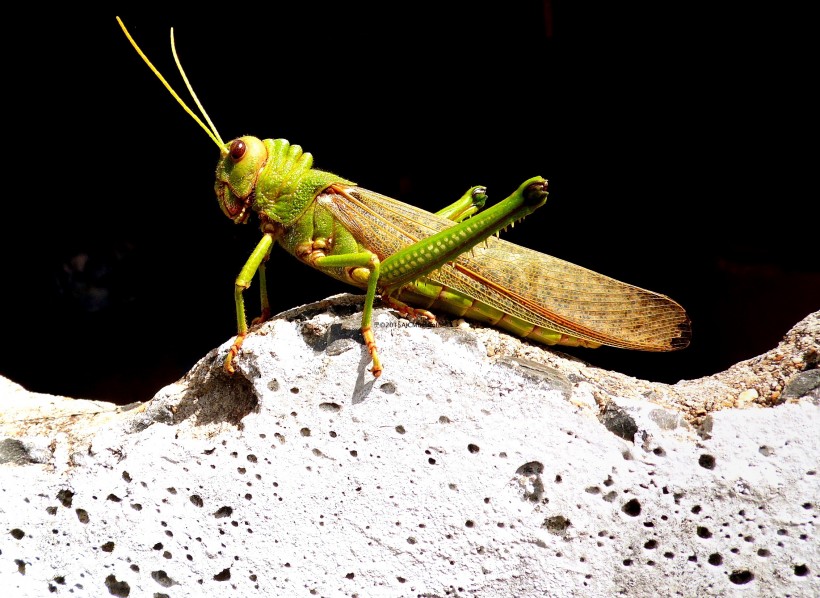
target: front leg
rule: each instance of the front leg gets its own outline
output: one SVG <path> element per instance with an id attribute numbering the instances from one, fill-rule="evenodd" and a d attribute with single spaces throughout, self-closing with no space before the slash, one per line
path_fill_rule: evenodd
<path id="1" fill-rule="evenodd" d="M 261 324 L 269 319 L 271 314 L 269 299 L 267 291 L 266 270 L 266 264 L 269 258 L 270 250 L 258 267 L 258 274 L 260 289 L 260 302 L 261 308 L 260 315 L 252 320 L 251 325 Z"/>
<path id="2" fill-rule="evenodd" d="M 260 271 L 260 282 L 262 286 L 262 307 L 264 316 L 266 306 L 269 313 L 269 305 L 267 305 L 267 293 L 265 287 L 264 267 L 262 263 L 268 259 L 273 243 L 273 235 L 267 232 L 262 238 L 243 267 L 235 282 L 235 289 L 234 293 L 237 319 L 237 335 L 224 362 L 224 370 L 231 375 L 235 373 L 233 362 L 239 351 L 247 334 L 248 328 L 244 304 L 243 293 L 245 289 L 249 288 L 254 275 L 258 271 Z"/>

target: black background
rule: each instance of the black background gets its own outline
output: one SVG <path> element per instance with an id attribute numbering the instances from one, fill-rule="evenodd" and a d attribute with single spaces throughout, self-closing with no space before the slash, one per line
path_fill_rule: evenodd
<path id="1" fill-rule="evenodd" d="M 773 347 L 792 324 L 820 306 L 817 257 L 816 65 L 809 55 L 808 17 L 771 4 L 689 5 L 661 3 L 645 8 L 554 2 L 509 2 L 495 9 L 439 3 L 383 3 L 380 10 L 348 4 L 224 8 L 188 13 L 124 11 L 120 14 L 133 35 L 175 88 L 188 99 L 171 59 L 168 34 L 173 25 L 180 57 L 197 92 L 224 139 L 244 134 L 285 138 L 313 153 L 316 165 L 374 190 L 434 211 L 474 184 L 487 185 L 492 199 L 502 199 L 528 177 L 543 175 L 551 181 L 548 205 L 506 234 L 507 239 L 675 298 L 691 314 L 694 338 L 689 349 L 673 354 L 647 354 L 610 349 L 571 351 L 589 362 L 640 377 L 671 382 L 710 374 Z M 111 14 L 43 13 L 7 22 L 5 55 L 6 145 L 3 210 L 4 297 L 0 372 L 32 390 L 122 402 L 146 398 L 184 373 L 201 356 L 234 333 L 233 280 L 259 237 L 257 225 L 235 226 L 221 214 L 212 188 L 217 148 L 170 97 L 129 46 Z M 351 289 L 307 268 L 277 248 L 268 269 L 274 312 Z M 251 314 L 257 309 L 257 286 L 248 293 Z"/>

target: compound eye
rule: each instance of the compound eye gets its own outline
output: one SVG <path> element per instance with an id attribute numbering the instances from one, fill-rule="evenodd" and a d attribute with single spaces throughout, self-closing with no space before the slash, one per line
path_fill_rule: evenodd
<path id="1" fill-rule="evenodd" d="M 233 163 L 239 162 L 244 156 L 246 152 L 247 148 L 244 142 L 240 139 L 235 139 L 231 144 L 229 150 L 229 154 L 231 159 Z"/>

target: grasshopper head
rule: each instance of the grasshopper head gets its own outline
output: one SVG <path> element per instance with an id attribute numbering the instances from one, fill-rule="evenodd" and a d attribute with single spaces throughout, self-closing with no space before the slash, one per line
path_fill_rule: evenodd
<path id="1" fill-rule="evenodd" d="M 215 190 L 222 212 L 236 223 L 246 223 L 253 205 L 258 176 L 268 159 L 268 154 L 264 144 L 261 140 L 255 137 L 245 136 L 234 140 L 225 145 L 216 170 Z"/>

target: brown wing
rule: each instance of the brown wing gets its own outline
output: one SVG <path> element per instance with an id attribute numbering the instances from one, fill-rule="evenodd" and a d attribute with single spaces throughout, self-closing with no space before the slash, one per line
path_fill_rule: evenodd
<path id="1" fill-rule="evenodd" d="M 666 351 L 683 348 L 689 344 L 690 322 L 682 307 L 666 296 L 633 286 L 554 257 L 495 238 L 491 238 L 462 255 L 452 264 L 426 276 L 432 280 L 533 324 L 584 339 L 612 346 L 652 351 Z M 452 226 L 454 222 L 415 207 L 358 187 L 350 187 L 325 194 L 320 199 L 364 245 L 383 259 L 421 239 Z"/>

